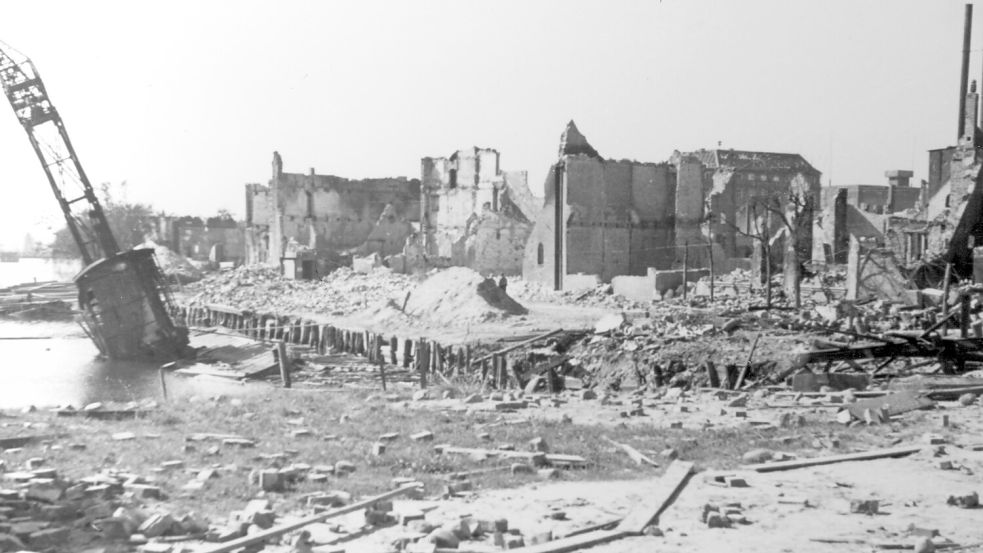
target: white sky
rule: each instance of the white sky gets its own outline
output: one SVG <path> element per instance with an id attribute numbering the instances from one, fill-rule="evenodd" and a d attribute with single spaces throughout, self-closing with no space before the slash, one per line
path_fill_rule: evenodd
<path id="1" fill-rule="evenodd" d="M 914 169 L 917 180 L 926 177 L 927 149 L 949 145 L 955 138 L 964 3 L 953 1 L 758 0 L 515 1 L 318 1 L 88 2 L 4 2 L 0 38 L 34 60 L 93 183 L 128 181 L 129 200 L 148 202 L 171 213 L 209 215 L 222 208 L 244 215 L 244 182 L 267 182 L 273 150 L 280 150 L 287 172 L 316 171 L 348 177 L 419 176 L 419 159 L 474 145 L 499 149 L 503 170 L 528 170 L 533 191 L 539 193 L 565 123 L 572 118 L 604 157 L 664 161 L 674 151 L 716 146 L 800 153 L 835 183 L 883 183 L 885 169 Z M 25 232 L 39 225 L 61 226 L 60 215 L 40 166 L 10 108 L 0 105 L 0 244 L 19 248 Z M 970 78 L 983 75 L 983 5 L 977 7 Z"/>

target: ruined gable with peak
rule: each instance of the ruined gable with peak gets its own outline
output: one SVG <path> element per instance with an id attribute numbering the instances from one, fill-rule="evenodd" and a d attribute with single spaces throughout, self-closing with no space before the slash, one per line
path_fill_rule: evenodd
<path id="1" fill-rule="evenodd" d="M 525 278 L 550 283 L 557 289 L 568 289 L 590 284 L 598 279 L 608 281 L 619 275 L 646 275 L 650 268 L 667 268 L 673 265 L 675 248 L 673 244 L 676 178 L 674 167 L 668 163 L 647 163 L 602 158 L 571 120 L 561 137 L 559 159 L 550 169 L 545 185 L 545 203 L 535 220 L 535 227 L 527 244 L 523 273 Z"/>
<path id="2" fill-rule="evenodd" d="M 525 244 L 532 226 L 530 218 L 541 202 L 528 191 L 526 171 L 501 171 L 497 150 L 475 147 L 455 152 L 450 157 L 426 158 L 421 159 L 421 232 L 418 240 L 426 264 L 466 266 L 484 274 L 493 273 L 517 274 L 521 272 Z"/>
<path id="3" fill-rule="evenodd" d="M 385 257 L 400 252 L 406 240 L 414 231 L 413 225 L 420 221 L 420 184 L 418 180 L 403 177 L 363 179 L 356 180 L 330 175 L 317 175 L 312 168 L 309 173 L 285 173 L 280 155 L 274 152 L 273 173 L 268 185 L 246 184 L 247 262 L 279 264 L 284 256 L 286 244 L 291 241 L 313 250 L 318 260 L 318 274 L 337 267 L 347 255 L 377 253 Z"/>

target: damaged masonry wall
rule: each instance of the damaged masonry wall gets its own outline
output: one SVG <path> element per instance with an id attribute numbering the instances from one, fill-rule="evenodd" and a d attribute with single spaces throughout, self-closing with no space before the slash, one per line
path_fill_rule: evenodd
<path id="1" fill-rule="evenodd" d="M 674 260 L 673 234 L 676 179 L 674 167 L 668 163 L 643 163 L 625 160 L 608 160 L 601 158 L 571 120 L 561 137 L 559 162 L 551 167 L 545 183 L 545 204 L 536 219 L 534 230 L 527 245 L 523 273 L 526 279 L 550 283 L 559 288 L 574 287 L 573 280 L 590 283 L 591 279 L 581 279 L 573 275 L 592 275 L 604 281 L 619 275 L 646 275 L 650 267 L 669 268 Z M 559 249 L 560 283 L 556 283 L 557 245 Z M 556 220 L 559 212 L 562 225 L 557 238 Z M 557 191 L 561 208 L 557 210 Z"/>
<path id="2" fill-rule="evenodd" d="M 929 176 L 927 205 L 915 213 L 894 214 L 887 224 L 886 241 L 898 257 L 909 264 L 926 263 L 926 275 L 938 272 L 938 278 L 928 277 L 919 285 L 934 285 L 941 277 L 941 266 L 950 261 L 957 275 L 968 278 L 973 272 L 973 248 L 983 244 L 983 190 L 979 184 L 983 167 L 983 157 L 978 146 L 983 140 L 983 136 L 977 126 L 977 107 L 978 97 L 974 82 L 966 97 L 965 126 L 967 130 L 955 147 L 929 150 Z"/>
<path id="3" fill-rule="evenodd" d="M 376 253 L 385 256 L 400 252 L 406 240 L 413 232 L 413 224 L 420 221 L 420 180 L 402 177 L 353 180 L 331 175 L 317 175 L 312 168 L 309 174 L 283 172 L 280 156 L 274 153 L 273 175 L 269 185 L 247 184 L 246 190 L 247 263 L 278 263 L 286 244 L 292 240 L 313 249 L 322 265 L 327 264 L 329 270 L 339 256 L 347 254 L 364 254 Z"/>
<path id="4" fill-rule="evenodd" d="M 423 245 L 407 244 L 407 252 L 420 249 L 427 263 L 469 267 L 483 274 L 498 273 L 513 275 L 521 273 L 525 245 L 532 227 L 529 216 L 542 202 L 528 191 L 526 171 L 501 171 L 499 164 L 500 153 L 495 150 L 476 147 L 456 152 L 448 158 L 422 158 L 421 164 L 421 234 L 415 240 Z M 414 256 L 407 253 L 407 261 L 411 263 Z"/>

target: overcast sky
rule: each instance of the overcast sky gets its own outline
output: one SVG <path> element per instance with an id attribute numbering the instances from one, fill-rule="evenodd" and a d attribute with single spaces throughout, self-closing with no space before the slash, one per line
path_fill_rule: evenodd
<path id="1" fill-rule="evenodd" d="M 565 123 L 572 118 L 604 157 L 664 161 L 676 150 L 716 147 L 800 153 L 835 184 L 883 182 L 886 169 L 914 169 L 917 180 L 926 177 L 927 149 L 949 145 L 955 139 L 964 2 L 949 1 L 754 1 L 744 0 L 532 1 L 528 0 L 345 2 L 109 2 L 5 2 L 0 38 L 34 60 L 93 183 L 128 181 L 129 198 L 178 214 L 209 215 L 222 208 L 244 215 L 243 183 L 268 181 L 273 150 L 281 152 L 287 172 L 315 171 L 348 177 L 419 176 L 419 159 L 474 145 L 499 149 L 502 169 L 529 171 L 532 190 L 539 193 Z M 25 232 L 38 224 L 61 225 L 60 214 L 39 164 L 11 110 L 0 105 L 0 243 L 19 248 Z M 978 7 L 970 78 L 983 76 L 983 8 Z"/>

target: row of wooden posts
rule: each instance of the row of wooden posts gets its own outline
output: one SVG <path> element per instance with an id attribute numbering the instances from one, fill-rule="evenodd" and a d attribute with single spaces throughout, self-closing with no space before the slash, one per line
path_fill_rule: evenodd
<path id="1" fill-rule="evenodd" d="M 426 387 L 429 380 L 436 376 L 440 378 L 469 374 L 480 368 L 482 379 L 497 387 L 504 387 L 515 377 L 511 373 L 506 352 L 486 355 L 471 362 L 475 349 L 470 344 L 456 347 L 442 345 L 435 341 L 422 338 L 400 338 L 396 336 L 387 336 L 369 331 L 345 329 L 300 318 L 267 314 L 255 314 L 214 306 L 177 306 L 171 316 L 184 321 L 187 326 L 219 326 L 230 329 L 256 340 L 311 346 L 318 354 L 347 353 L 366 357 L 369 362 L 378 365 L 383 385 L 385 389 L 385 364 L 418 372 L 422 388 Z"/>

